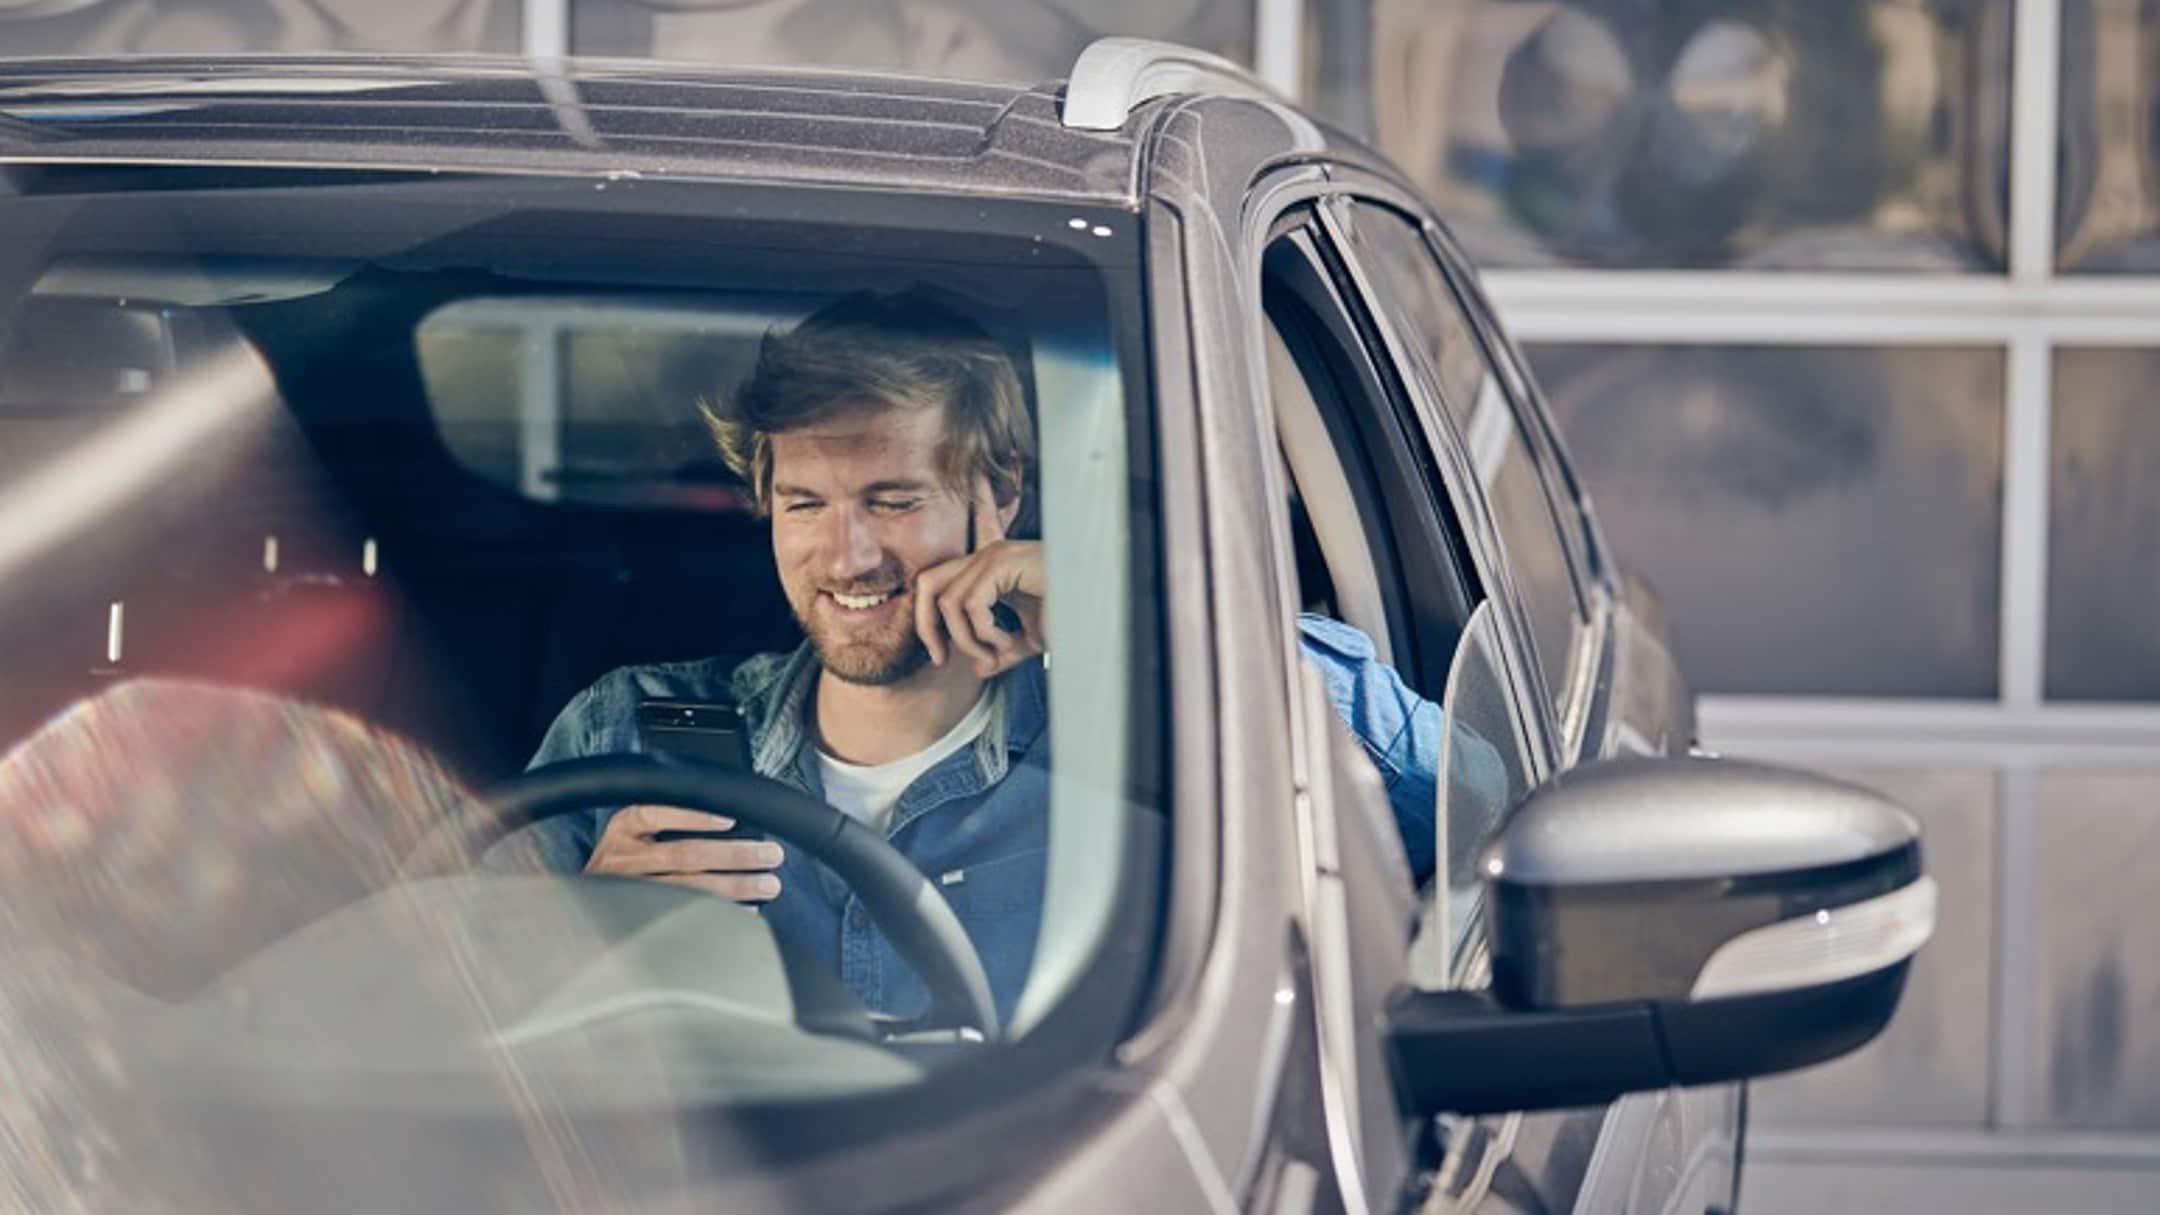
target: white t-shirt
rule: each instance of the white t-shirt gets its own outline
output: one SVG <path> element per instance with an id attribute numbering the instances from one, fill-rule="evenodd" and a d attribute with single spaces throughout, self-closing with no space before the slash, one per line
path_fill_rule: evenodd
<path id="1" fill-rule="evenodd" d="M 988 687 L 971 709 L 948 733 L 923 750 L 897 760 L 877 765 L 857 765 L 834 758 L 819 747 L 817 757 L 826 800 L 834 807 L 883 834 L 888 831 L 893 807 L 906 788 L 925 772 L 973 742 L 987 726 L 990 713 L 990 696 Z"/>

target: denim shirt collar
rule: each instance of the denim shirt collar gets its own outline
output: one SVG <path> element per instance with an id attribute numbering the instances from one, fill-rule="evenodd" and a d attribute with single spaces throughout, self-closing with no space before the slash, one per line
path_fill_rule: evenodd
<path id="1" fill-rule="evenodd" d="M 922 813 L 955 799 L 979 794 L 1004 779 L 1014 759 L 1034 746 L 1047 726 L 1047 680 L 1039 657 L 998 675 L 990 684 L 991 708 L 988 724 L 972 746 L 928 770 L 905 790 L 896 806 L 890 831 L 897 832 Z M 750 731 L 752 766 L 755 772 L 817 796 L 823 794 L 807 712 L 821 667 L 807 642 L 790 653 L 760 655 L 745 662 L 733 673 L 732 690 Z"/>

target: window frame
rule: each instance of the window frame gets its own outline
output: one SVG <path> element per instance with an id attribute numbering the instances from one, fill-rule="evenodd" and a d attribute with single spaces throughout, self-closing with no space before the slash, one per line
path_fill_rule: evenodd
<path id="1" fill-rule="evenodd" d="M 1578 585 L 1587 600 L 1595 599 L 1594 592 L 1613 593 L 1617 588 L 1617 572 L 1588 494 L 1562 442 L 1545 399 L 1529 369 L 1528 360 L 1497 319 L 1497 313 L 1484 293 L 1474 264 L 1439 220 L 1420 211 L 1420 226 L 1428 247 L 1461 301 L 1492 362 L 1500 369 L 1502 385 L 1534 445 L 1542 446 L 1545 465 L 1541 468 L 1571 560 L 1577 562 Z"/>
<path id="2" fill-rule="evenodd" d="M 1472 262 L 1443 223 L 1419 205 L 1411 212 L 1422 217 L 1421 228 L 1426 242 L 1484 344 L 1490 362 L 1501 370 L 1501 386 L 1534 447 L 1543 448 L 1543 466 L 1538 470 L 1576 578 L 1586 628 L 1566 668 L 1569 690 L 1557 703 L 1557 733 L 1574 763 L 1596 758 L 1597 741 L 1591 730 L 1602 686 L 1609 681 L 1613 651 L 1612 618 L 1616 603 L 1623 598 L 1620 577 L 1588 494 L 1562 442 L 1550 410 L 1522 352 L 1498 320 Z"/>
<path id="3" fill-rule="evenodd" d="M 1398 637 L 1398 669 L 1417 673 L 1412 686 L 1438 703 L 1464 626 L 1479 602 L 1498 596 L 1503 600 L 1497 621 L 1510 698 L 1525 749 L 1523 759 L 1527 786 L 1535 788 L 1557 772 L 1562 752 L 1550 711 L 1536 685 L 1517 596 L 1493 575 L 1507 576 L 1481 492 L 1466 498 L 1468 459 L 1458 443 L 1436 444 L 1421 419 L 1393 351 L 1378 327 L 1368 297 L 1343 254 L 1339 233 L 1330 227 L 1324 204 L 1341 193 L 1331 186 L 1282 198 L 1254 249 L 1252 289 L 1256 297 L 1263 293 L 1264 255 L 1288 234 L 1308 224 L 1315 238 L 1305 254 L 1343 322 L 1338 336 L 1368 370 L 1371 399 L 1385 404 L 1390 428 L 1407 450 L 1397 452 L 1415 473 L 1428 551 L 1447 554 L 1465 595 L 1455 608 L 1448 648 L 1435 676 L 1428 677 L 1424 664 L 1432 657 L 1411 644 L 1421 663 L 1413 668 L 1403 661 L 1404 639 Z M 1295 658 L 1297 645 L 1294 612 L 1295 556 L 1287 521 L 1271 511 L 1274 555 L 1285 603 L 1294 609 L 1282 622 L 1286 646 Z M 1266 480 L 1269 494 L 1276 497 L 1289 473 L 1278 455 Z M 1272 435 L 1276 426 L 1272 396 L 1265 394 L 1265 426 Z M 1413 629 L 1424 629 L 1429 642 L 1431 624 L 1413 617 Z M 1256 321 L 1268 324 L 1264 310 L 1255 310 Z M 1383 523 L 1392 535 L 1395 520 Z"/>
<path id="4" fill-rule="evenodd" d="M 1519 444 L 1558 553 L 1566 597 L 1566 640 L 1559 654 L 1544 654 L 1544 620 L 1508 563 L 1523 624 L 1537 660 L 1537 685 L 1557 720 L 1570 716 L 1571 698 L 1581 679 L 1581 664 L 1592 614 L 1581 560 L 1554 496 L 1549 449 L 1526 419 L 1524 401 L 1501 362 L 1495 358 L 1474 307 L 1464 298 L 1428 239 L 1425 225 L 1416 214 L 1353 197 L 1331 200 L 1331 219 L 1341 227 L 1337 237 L 1367 296 L 1367 308 L 1389 337 L 1390 352 L 1406 385 L 1424 384 L 1426 392 L 1409 392 L 1423 410 L 1427 392 L 1438 399 L 1432 425 L 1442 421 L 1468 452 L 1472 440 L 1456 422 L 1475 403 L 1454 401 L 1434 366 L 1432 383 L 1414 371 L 1423 362 L 1418 344 L 1407 339 L 1391 318 L 1397 292 L 1366 271 L 1357 248 L 1362 211 L 1378 211 L 1367 237 L 1378 240 L 1377 230 L 1392 222 L 1403 226 L 1410 241 L 1423 248 L 1446 296 L 1441 306 L 1451 306 L 1485 373 L 1483 388 L 1497 395 L 1506 411 L 1510 443 Z M 1508 543 L 1498 503 L 1478 477 L 1502 544 Z M 1536 528 L 1534 519 L 1518 519 L 1515 523 Z"/>
<path id="5" fill-rule="evenodd" d="M 1436 704 L 1442 704 L 1468 621 L 1480 604 L 1499 597 L 1493 616 L 1494 645 L 1524 784 L 1532 790 L 1549 780 L 1565 763 L 1548 705 L 1537 682 L 1519 599 L 1491 576 L 1506 570 L 1482 495 L 1470 478 L 1467 452 L 1452 435 L 1447 445 L 1437 444 L 1421 419 L 1408 380 L 1345 253 L 1338 231 L 1327 223 L 1326 204 L 1340 192 L 1326 186 L 1283 200 L 1272 222 L 1257 228 L 1251 289 L 1262 307 L 1253 314 L 1259 326 L 1275 323 L 1265 308 L 1268 254 L 1300 234 L 1311 237 L 1296 253 L 1311 273 L 1310 289 L 1323 291 L 1339 317 L 1331 334 L 1337 354 L 1359 360 L 1367 404 L 1349 404 L 1351 409 L 1382 416 L 1415 480 L 1413 488 L 1433 529 L 1423 541 L 1448 555 L 1463 582 L 1464 601 L 1455 607 L 1445 656 L 1430 654 L 1431 622 L 1412 618 L 1413 633 L 1422 627 L 1425 649 L 1415 649 L 1417 637 L 1396 639 L 1399 668 L 1413 687 Z M 1301 701 L 1296 611 L 1297 564 L 1287 513 L 1270 506 L 1269 525 L 1284 614 L 1281 626 L 1292 657 L 1289 693 L 1294 714 Z M 1474 987 L 1485 982 L 1486 957 L 1479 928 L 1489 911 L 1482 900 L 1465 912 L 1465 947 L 1451 955 L 1448 966 L 1450 984 Z M 1269 496 L 1287 502 L 1291 471 L 1282 455 L 1271 452 L 1263 483 Z M 1274 392 L 1262 391 L 1265 433 L 1278 434 Z M 1403 660 L 1412 651 L 1439 668 L 1432 677 Z M 1305 755 L 1298 770 L 1310 772 L 1326 767 L 1325 756 Z M 1300 727 L 1291 745 L 1302 749 L 1310 733 Z M 1381 519 L 1379 528 L 1394 538 L 1396 519 Z M 1486 827 L 1496 832 L 1504 817 Z M 1407 960 L 1412 942 L 1402 943 Z"/>
<path id="6" fill-rule="evenodd" d="M 1527 695 L 1534 711 L 1526 731 L 1540 757 L 1532 767 L 1532 788 L 1550 774 L 1580 739 L 1596 681 L 1588 677 L 1602 660 L 1606 631 L 1602 597 L 1586 594 L 1566 541 L 1568 530 L 1555 524 L 1568 560 L 1570 587 L 1576 597 L 1575 642 L 1558 670 L 1565 681 L 1558 694 L 1547 697 L 1542 674 L 1526 641 L 1533 634 L 1525 597 L 1514 579 L 1487 496 L 1472 471 L 1464 439 L 1445 406 L 1413 388 L 1405 344 L 1380 304 L 1382 298 L 1355 257 L 1337 205 L 1380 204 L 1422 232 L 1428 226 L 1422 211 L 1391 190 L 1374 188 L 1376 183 L 1352 180 L 1330 195 L 1321 220 L 1377 338 L 1444 483 L 1441 488 L 1457 518 L 1470 520 L 1463 532 L 1480 564 L 1480 576 L 1489 593 L 1503 599 L 1501 615 L 1519 697 Z M 1518 425 L 1522 425 L 1522 403 L 1510 392 L 1506 375 L 1493 371 Z M 1537 474 L 1552 509 L 1549 473 L 1540 468 Z M 1533 467 L 1537 467 L 1542 450 L 1534 436 L 1529 443 Z M 1456 297 L 1476 329 L 1477 310 Z M 1490 367 L 1495 361 L 1488 346 L 1480 349 Z M 1444 270 L 1445 266 L 1428 238 L 1427 245 Z"/>
<path id="7" fill-rule="evenodd" d="M 1282 333 L 1304 374 L 1306 357 L 1319 360 L 1336 383 L 1334 393 L 1320 392 L 1308 373 L 1306 379 L 1324 417 L 1355 432 L 1356 456 L 1341 460 L 1346 476 L 1364 482 L 1364 500 L 1379 508 L 1379 518 L 1359 514 L 1368 539 L 1385 538 L 1386 548 L 1375 544 L 1372 559 L 1381 576 L 1397 670 L 1415 675 L 1414 688 L 1442 688 L 1456 641 L 1483 591 L 1483 579 L 1449 537 L 1449 520 L 1430 493 L 1430 475 L 1405 417 L 1394 369 L 1376 357 L 1367 321 L 1327 247 L 1315 210 L 1294 205 L 1273 225 L 1261 251 L 1262 324 L 1276 324 L 1267 302 L 1271 288 L 1287 292 L 1302 315 L 1303 333 Z M 1361 407 L 1349 394 L 1387 403 L 1384 413 Z M 1444 629 L 1449 635 L 1444 655 L 1434 636 Z M 1271 393 L 1268 417 L 1271 434 L 1277 427 Z M 1356 363 L 1347 369 L 1334 361 L 1345 355 Z M 1296 259 L 1287 268 L 1276 265 L 1283 257 Z M 1277 276 L 1286 268 L 1294 282 Z"/>

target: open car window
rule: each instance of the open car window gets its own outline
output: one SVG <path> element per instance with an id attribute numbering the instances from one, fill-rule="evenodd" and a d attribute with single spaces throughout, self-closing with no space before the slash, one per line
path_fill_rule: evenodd
<path id="1" fill-rule="evenodd" d="M 275 1089 L 306 1068 L 311 1085 L 368 1109 L 370 1068 L 413 1077 L 397 1102 L 445 1091 L 510 1112 L 533 1075 L 553 1107 L 701 1108 L 892 1095 L 889 1128 L 964 1105 L 983 1075 L 1101 1058 L 1137 1004 L 1153 931 L 1155 872 L 1167 845 L 1157 774 L 1165 770 L 1137 218 L 1067 205 L 652 183 L 262 172 L 235 184 L 131 169 L 107 191 L 90 171 L 36 194 L 0 197 L 0 763 L 0 841 L 14 904 L 53 938 L 0 943 L 38 954 L 44 980 L 76 975 L 88 1018 L 113 1018 L 147 1077 L 237 1001 L 264 1000 L 265 1038 L 232 1021 L 215 1058 Z M 731 670 L 803 645 L 751 486 L 719 456 L 699 406 L 737 393 L 764 343 L 850 293 L 913 291 L 952 301 L 1011 359 L 1037 440 L 1014 538 L 1040 542 L 1049 591 L 1040 755 L 1013 743 L 1005 772 L 1033 825 L 923 873 L 993 963 L 1005 1039 L 980 1045 L 832 1031 L 799 1015 L 830 990 L 908 993 L 908 977 L 805 979 L 776 920 L 672 888 L 612 890 L 596 878 L 460 875 L 433 894 L 402 894 L 400 861 L 442 818 L 525 766 L 565 706 L 612 671 L 705 663 Z M 575 1044 L 597 1034 L 632 1042 L 664 1084 L 641 1095 L 591 1080 Z M 404 1033 L 443 999 L 470 1005 L 439 1037 Z M 470 974 L 473 988 L 420 992 L 418 976 Z M 859 916 L 843 882 L 817 888 L 840 917 Z M 690 938 L 709 942 L 703 963 L 668 949 Z M 785 1149 L 820 1145 L 814 1118 Z M 1077 1016 L 1087 1033 L 1038 1034 Z"/>

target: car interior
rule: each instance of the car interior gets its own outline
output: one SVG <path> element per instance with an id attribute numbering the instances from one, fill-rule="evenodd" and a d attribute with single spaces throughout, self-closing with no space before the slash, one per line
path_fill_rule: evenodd
<path id="1" fill-rule="evenodd" d="M 476 784 L 517 772 L 562 704 L 603 672 L 627 664 L 791 650 L 799 641 L 744 485 L 723 466 L 694 404 L 741 383 L 763 334 L 829 299 L 814 272 L 793 270 L 794 291 L 723 292 L 626 283 L 600 249 L 581 267 L 558 254 L 545 279 L 506 265 L 476 273 L 469 253 L 446 247 L 409 255 L 441 266 L 77 254 L 47 264 L 9 326 L 0 367 L 0 459 L 12 477 L 53 470 L 64 454 L 80 465 L 126 458 L 124 419 L 226 353 L 259 358 L 261 400 L 142 490 L 145 499 L 40 554 L 34 586 L 0 618 L 0 648 L 11 674 L 0 743 L 13 743 L 58 710 L 131 675 L 199 677 L 336 706 L 421 743 Z M 520 256 L 515 231 L 460 232 L 450 245 Z M 1007 325 L 1006 340 L 1032 394 L 1029 334 Z M 944 269 L 961 291 L 996 290 Z M 861 283 L 859 268 L 831 287 Z"/>

